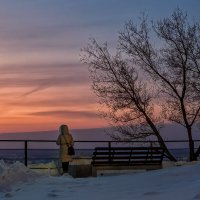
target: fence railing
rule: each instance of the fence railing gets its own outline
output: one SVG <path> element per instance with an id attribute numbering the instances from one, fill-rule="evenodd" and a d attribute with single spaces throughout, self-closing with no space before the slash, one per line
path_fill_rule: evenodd
<path id="1" fill-rule="evenodd" d="M 58 147 L 56 147 L 56 141 L 54 140 L 0 140 L 0 150 L 7 149 L 15 149 L 22 150 L 24 155 L 24 163 L 27 167 L 29 158 L 28 155 L 28 150 L 35 149 L 42 149 L 40 148 L 39 148 L 39 144 L 43 144 L 43 149 L 47 149 L 48 146 L 49 148 L 49 144 L 53 144 L 54 145 L 50 145 L 54 147 L 53 149 L 58 149 Z M 145 146 L 151 146 L 151 147 L 159 145 L 159 141 L 109 141 L 101 140 L 102 141 L 91 140 L 77 141 L 79 140 L 75 141 L 74 140 L 75 145 L 75 149 L 81 148 L 85 148 L 92 149 L 95 147 L 100 146 L 110 147 L 117 146 Z M 165 143 L 169 149 L 188 149 L 188 140 L 167 140 L 169 141 L 165 141 Z M 198 149 L 200 145 L 200 140 L 194 140 L 194 145 L 195 149 Z M 21 146 L 16 148 L 17 144 L 22 144 L 22 148 Z M 15 143 L 15 145 L 10 145 L 11 143 Z"/>

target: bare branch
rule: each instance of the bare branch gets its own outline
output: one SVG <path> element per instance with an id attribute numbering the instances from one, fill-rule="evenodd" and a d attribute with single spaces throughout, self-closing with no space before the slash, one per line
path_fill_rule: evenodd
<path id="1" fill-rule="evenodd" d="M 124 27 L 124 30 L 119 33 L 118 48 L 115 56 L 109 53 L 107 42 L 100 46 L 94 38 L 83 51 L 85 55 L 82 60 L 89 65 L 90 76 L 92 81 L 92 89 L 99 98 L 101 103 L 107 107 L 107 112 L 102 115 L 117 124 L 121 124 L 118 128 L 125 138 L 145 138 L 150 136 L 156 136 L 159 141 L 161 146 L 167 148 L 160 133 L 159 124 L 164 120 L 166 120 L 180 124 L 185 128 L 188 134 L 190 149 L 190 160 L 195 159 L 194 148 L 192 145 L 192 126 L 200 121 L 200 109 L 199 105 L 200 97 L 200 27 L 199 23 L 188 23 L 187 14 L 183 13 L 180 9 L 176 9 L 171 16 L 152 24 L 149 23 L 147 17 L 143 16 L 139 25 L 135 24 L 130 20 Z M 162 106 L 161 112 L 156 117 L 155 108 L 155 102 L 159 99 Z M 164 44 L 157 48 L 154 44 Z M 158 39 L 153 41 L 151 36 Z"/>

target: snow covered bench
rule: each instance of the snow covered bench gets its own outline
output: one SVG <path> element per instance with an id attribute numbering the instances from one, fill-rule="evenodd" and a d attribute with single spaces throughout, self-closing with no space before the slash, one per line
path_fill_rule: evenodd
<path id="1" fill-rule="evenodd" d="M 162 162 L 164 154 L 164 149 L 160 147 L 108 147 L 96 147 L 94 150 L 91 164 L 98 170 L 108 170 L 119 169 L 117 170 L 126 169 L 140 169 L 151 170 L 158 169 L 162 168 Z"/>

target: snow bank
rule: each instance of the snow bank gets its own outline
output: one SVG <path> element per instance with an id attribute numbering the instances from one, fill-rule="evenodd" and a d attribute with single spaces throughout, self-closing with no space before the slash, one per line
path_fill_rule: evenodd
<path id="1" fill-rule="evenodd" d="M 0 160 L 0 192 L 6 192 L 11 191 L 13 186 L 19 183 L 30 182 L 32 182 L 37 178 L 42 176 L 42 174 L 35 172 L 26 167 L 25 165 L 19 162 L 15 162 L 14 164 L 9 164 L 11 165 L 6 164 L 3 160 Z"/>
<path id="2" fill-rule="evenodd" d="M 118 200 L 167 200 L 171 199 L 182 200 L 191 200 L 200 199 L 200 162 L 192 162 L 187 164 L 187 165 L 171 167 L 159 170 L 147 171 L 148 172 L 122 174 L 108 175 L 110 176 L 105 175 L 94 178 L 93 177 L 87 178 L 79 178 L 75 179 L 68 176 L 43 176 L 27 168 L 22 164 L 17 162 L 12 165 L 8 166 L 2 161 L 0 163 L 0 200 L 7 200 L 9 196 L 9 200 L 31 200 L 40 199 L 44 200 L 57 199 L 80 200 L 84 199 L 91 200 L 109 200 L 113 199 Z M 20 186 L 16 184 L 20 182 Z"/>
<path id="3" fill-rule="evenodd" d="M 89 165 L 91 163 L 92 159 L 91 158 L 87 158 L 81 157 L 83 158 L 79 157 L 81 158 L 76 158 L 72 160 L 74 161 L 70 162 L 70 165 Z"/>
<path id="4" fill-rule="evenodd" d="M 32 164 L 28 165 L 29 168 L 34 170 L 35 171 L 39 172 L 46 175 L 50 175 L 52 176 L 59 175 L 60 173 L 60 166 L 53 161 L 52 161 L 48 163 L 44 163 Z"/>

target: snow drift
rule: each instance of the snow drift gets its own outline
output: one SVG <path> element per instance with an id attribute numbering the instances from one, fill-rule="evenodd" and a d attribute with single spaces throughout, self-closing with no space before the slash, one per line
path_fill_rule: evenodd
<path id="1" fill-rule="evenodd" d="M 124 174 L 107 174 L 93 178 L 80 178 L 74 179 L 68 176 L 54 176 L 42 175 L 25 167 L 22 163 L 17 162 L 9 166 L 2 161 L 0 163 L 0 199 L 3 200 L 9 199 L 14 200 L 31 200 L 40 199 L 44 200 L 57 199 L 80 200 L 84 199 L 91 200 L 109 200 L 113 199 L 118 200 L 167 200 L 171 199 L 182 200 L 196 200 L 200 199 L 200 163 L 196 162 L 188 163 L 189 165 L 171 167 L 159 170 L 136 173 L 131 172 Z"/>
<path id="2" fill-rule="evenodd" d="M 29 169 L 23 164 L 19 162 L 15 162 L 14 164 L 9 164 L 11 165 L 6 164 L 3 160 L 0 160 L 0 192 L 4 192 L 11 191 L 13 186 L 20 183 L 28 182 L 32 182 L 37 178 L 42 176 L 42 174 Z"/>

